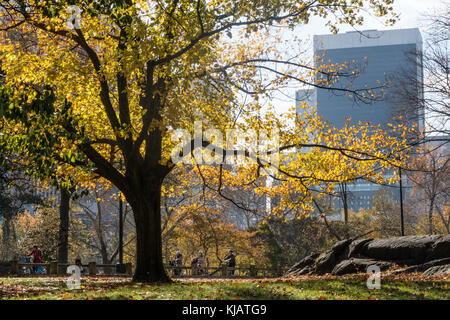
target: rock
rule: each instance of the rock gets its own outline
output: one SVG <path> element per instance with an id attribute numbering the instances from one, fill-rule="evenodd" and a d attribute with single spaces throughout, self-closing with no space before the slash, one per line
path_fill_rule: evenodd
<path id="1" fill-rule="evenodd" d="M 295 273 L 295 275 L 303 275 L 310 274 L 314 273 L 314 269 L 310 266 L 307 266 Z"/>
<path id="2" fill-rule="evenodd" d="M 447 265 L 435 266 L 434 266 L 428 269 L 422 274 L 424 277 L 437 276 L 445 276 L 450 275 L 450 264 L 445 264 Z"/>
<path id="3" fill-rule="evenodd" d="M 346 239 L 337 242 L 333 245 L 331 250 L 334 252 L 336 256 L 338 256 L 342 254 L 349 246 L 351 244 L 353 240 L 351 239 Z"/>
<path id="4" fill-rule="evenodd" d="M 427 256 L 427 261 L 439 259 L 450 258 L 450 234 L 448 234 L 437 241 L 432 245 L 430 251 L 431 251 L 428 257 Z"/>
<path id="5" fill-rule="evenodd" d="M 353 239 L 347 239 L 336 242 L 331 249 L 334 253 L 335 259 L 335 264 L 336 264 L 343 260 L 347 258 L 349 251 L 349 247 L 353 241 Z"/>
<path id="6" fill-rule="evenodd" d="M 335 259 L 336 259 L 334 251 L 331 250 L 324 253 L 323 253 L 318 257 L 314 266 L 315 272 L 318 274 L 323 274 L 328 273 L 332 271 L 336 263 Z"/>
<path id="7" fill-rule="evenodd" d="M 368 245 L 373 239 L 361 239 L 352 241 L 349 247 L 348 258 L 360 256 L 358 255 L 364 255 Z"/>
<path id="8" fill-rule="evenodd" d="M 393 273 L 409 272 L 422 272 L 434 267 L 450 264 L 450 234 L 444 237 L 436 235 L 427 235 L 423 236 L 409 236 L 384 239 L 361 239 L 357 240 L 347 239 L 336 242 L 330 250 L 320 254 L 315 253 L 308 256 L 303 259 L 290 268 L 286 275 L 316 274 L 320 275 L 328 273 L 339 275 L 361 271 L 365 272 L 368 266 L 373 265 L 379 266 L 381 270 L 397 265 L 406 267 L 405 269 L 393 271 Z"/>
<path id="9" fill-rule="evenodd" d="M 347 239 L 336 242 L 331 250 L 322 254 L 316 259 L 315 268 L 315 272 L 318 274 L 323 274 L 332 272 L 332 271 L 336 264 L 337 264 L 346 258 L 348 254 L 349 246 L 353 240 L 351 239 Z"/>
<path id="10" fill-rule="evenodd" d="M 347 256 L 348 248 L 352 241 L 351 239 L 344 239 L 346 240 L 339 241 L 334 244 L 331 250 L 321 254 L 317 253 L 312 254 L 306 257 L 294 265 L 287 271 L 286 275 L 300 275 L 314 273 L 323 274 L 331 272 L 336 264 L 337 263 Z"/>
<path id="11" fill-rule="evenodd" d="M 450 258 L 445 258 L 447 259 L 439 259 L 427 262 L 423 264 L 411 266 L 401 271 L 401 272 L 405 273 L 422 272 L 426 270 L 436 266 L 440 266 L 448 264 L 450 264 Z"/>
<path id="12" fill-rule="evenodd" d="M 353 258 L 349 258 L 351 259 L 341 261 L 340 263 L 336 265 L 332 271 L 332 275 L 342 275 L 355 273 L 362 272 L 366 272 L 367 268 L 372 265 L 378 266 L 381 270 L 385 270 L 392 266 L 392 263 L 383 261 L 379 261 L 371 259 Z"/>
<path id="13" fill-rule="evenodd" d="M 398 260 L 412 260 L 415 264 L 420 264 L 424 262 L 430 249 L 434 242 L 441 238 L 441 236 L 403 236 L 405 237 L 400 237 L 385 239 L 379 239 L 373 240 L 368 244 L 366 249 L 364 250 L 367 257 L 378 260 L 389 260 L 393 261 Z"/>
<path id="14" fill-rule="evenodd" d="M 313 253 L 304 258 L 295 264 L 287 271 L 287 275 L 297 275 L 300 270 L 301 270 L 308 266 L 312 266 L 315 262 L 316 259 L 319 255 L 319 253 Z"/>

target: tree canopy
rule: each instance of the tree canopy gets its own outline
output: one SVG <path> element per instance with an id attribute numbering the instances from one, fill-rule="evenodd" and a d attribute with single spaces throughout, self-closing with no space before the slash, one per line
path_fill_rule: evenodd
<path id="1" fill-rule="evenodd" d="M 161 189 L 166 175 L 187 164 L 172 162 L 173 151 L 178 142 L 172 139 L 173 130 L 185 129 L 194 134 L 195 119 L 225 135 L 227 129 L 237 128 L 246 133 L 279 130 L 279 140 L 271 144 L 271 154 L 280 154 L 279 164 L 272 166 L 257 153 L 254 162 L 226 169 L 223 165 L 207 166 L 192 157 L 191 162 L 206 187 L 221 194 L 225 184 L 247 188 L 260 178 L 270 174 L 281 183 L 269 188 L 259 186 L 256 190 L 269 196 L 284 195 L 279 203 L 282 212 L 301 206 L 303 212 L 311 208 L 312 188 L 328 193 L 337 182 L 363 178 L 377 182 L 385 181 L 383 173 L 399 163 L 399 157 L 406 148 L 405 127 L 393 127 L 400 134 L 390 135 L 385 129 L 367 124 L 339 129 L 332 128 L 304 105 L 301 117 L 292 112 L 281 118 L 262 101 L 291 82 L 339 91 L 355 100 L 368 103 L 382 98 L 384 83 L 377 88 L 332 88 L 340 77 L 357 77 L 360 69 L 350 63 L 316 66 L 303 60 L 297 52 L 284 52 L 275 45 L 282 40 L 275 30 L 288 29 L 308 22 L 311 16 L 323 17 L 332 31 L 337 32 L 339 24 L 361 25 L 363 10 L 369 10 L 389 23 L 396 22 L 391 0 L 231 1 L 160 1 L 103 0 L 93 1 L 2 1 L 0 5 L 0 61 L 5 80 L 1 98 L 1 121 L 7 124 L 5 132 L 17 138 L 16 146 L 25 154 L 29 154 L 38 169 L 56 165 L 56 174 L 74 176 L 92 184 L 92 176 L 101 176 L 120 189 L 133 210 L 136 224 L 137 254 L 135 281 L 158 281 L 167 279 L 162 263 L 161 244 Z M 216 138 L 201 138 L 201 147 L 212 143 L 216 154 L 228 146 Z M 76 10 L 67 10 L 72 4 L 81 9 L 81 19 L 77 21 Z M 294 193 L 299 197 L 293 201 L 289 195 Z"/>

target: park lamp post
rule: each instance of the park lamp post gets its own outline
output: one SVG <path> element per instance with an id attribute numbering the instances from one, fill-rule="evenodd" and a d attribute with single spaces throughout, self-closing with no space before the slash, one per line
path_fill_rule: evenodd
<path id="1" fill-rule="evenodd" d="M 116 263 L 116 272 L 119 273 L 124 273 L 126 272 L 126 268 L 123 262 L 123 202 L 120 193 L 119 194 L 119 241 L 118 250 L 119 260 L 117 265 Z"/>
<path id="2" fill-rule="evenodd" d="M 404 215 L 403 196 L 403 186 L 402 175 L 402 171 L 401 162 L 398 168 L 399 176 L 399 192 L 400 208 L 401 228 L 401 236 L 405 236 L 404 225 Z M 413 144 L 412 142 L 407 144 L 408 147 L 413 146 Z M 399 163 L 401 159 L 401 158 L 399 155 Z"/>
<path id="3" fill-rule="evenodd" d="M 401 236 L 405 236 L 404 227 L 404 218 L 403 199 L 403 193 L 402 174 L 402 170 L 400 165 L 399 167 L 399 187 L 400 205 L 400 209 L 401 227 Z"/>
<path id="4" fill-rule="evenodd" d="M 123 202 L 121 197 L 119 197 L 119 264 L 122 265 L 123 265 Z"/>

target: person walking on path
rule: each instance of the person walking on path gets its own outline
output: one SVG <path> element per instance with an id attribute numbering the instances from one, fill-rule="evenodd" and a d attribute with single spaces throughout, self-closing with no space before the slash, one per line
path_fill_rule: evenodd
<path id="1" fill-rule="evenodd" d="M 236 259 L 232 249 L 230 249 L 227 255 L 224 259 L 224 261 L 227 265 L 228 268 L 230 268 L 230 275 L 234 275 L 236 263 Z"/>
<path id="2" fill-rule="evenodd" d="M 36 264 L 42 263 L 42 255 L 40 250 L 36 244 L 33 248 L 33 250 L 26 256 L 32 256 L 33 258 L 33 263 Z M 32 269 L 34 274 L 35 273 L 37 272 L 37 266 L 33 266 Z"/>
<path id="3" fill-rule="evenodd" d="M 205 267 L 205 263 L 206 263 L 205 259 L 205 255 L 204 255 L 203 251 L 199 251 L 199 254 L 197 258 L 197 265 L 199 274 L 204 274 L 206 270 L 204 269 Z"/>
<path id="4" fill-rule="evenodd" d="M 75 260 L 75 265 L 79 267 L 80 269 L 80 274 L 84 274 L 83 275 L 85 274 L 85 270 L 82 263 L 81 259 L 78 255 Z"/>
<path id="5" fill-rule="evenodd" d="M 181 250 L 177 250 L 175 256 L 175 266 L 181 267 L 182 265 L 182 260 L 183 256 L 180 251 Z M 181 268 L 175 268 L 174 271 L 175 275 L 180 275 L 181 273 Z"/>

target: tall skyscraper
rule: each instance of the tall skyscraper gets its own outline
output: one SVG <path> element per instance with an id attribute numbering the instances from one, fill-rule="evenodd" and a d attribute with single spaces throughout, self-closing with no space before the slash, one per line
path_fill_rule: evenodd
<path id="1" fill-rule="evenodd" d="M 422 41 L 419 29 L 412 29 L 390 30 L 384 31 L 370 30 L 359 32 L 355 31 L 334 35 L 314 35 L 314 52 L 316 59 L 316 63 L 318 67 L 330 64 L 349 64 L 348 73 L 354 71 L 359 73 L 356 78 L 348 77 L 340 77 L 337 82 L 330 85 L 337 88 L 343 88 L 352 90 L 376 88 L 386 84 L 387 88 L 380 88 L 373 91 L 380 101 L 371 104 L 357 103 L 349 95 L 339 91 L 333 91 L 322 89 L 317 89 L 317 100 L 318 112 L 326 120 L 331 122 L 335 127 L 342 127 L 346 118 L 351 118 L 351 125 L 360 122 L 385 125 L 393 120 L 399 114 L 414 122 L 419 120 L 419 114 L 405 114 L 405 108 L 395 99 L 396 81 L 403 73 L 415 74 L 415 78 L 421 83 L 422 71 L 412 59 L 421 59 Z M 419 87 L 416 94 L 422 94 Z M 411 87 L 417 84 L 411 82 Z M 413 111 L 418 112 L 417 107 Z"/>
<path id="2" fill-rule="evenodd" d="M 400 115 L 413 123 L 418 123 L 420 128 L 423 126 L 423 113 L 417 108 L 406 108 L 396 98 L 395 89 L 395 81 L 403 74 L 413 75 L 417 79 L 416 83 L 406 84 L 416 87 L 413 91 L 420 95 L 424 94 L 417 83 L 422 83 L 423 74 L 421 69 L 414 59 L 421 59 L 422 39 L 419 28 L 381 31 L 376 30 L 356 31 L 333 35 L 314 35 L 314 51 L 316 67 L 333 66 L 346 64 L 349 68 L 342 71 L 350 72 L 355 71 L 358 77 L 339 77 L 330 86 L 336 88 L 353 90 L 379 88 L 370 92 L 366 92 L 368 97 L 372 92 L 378 101 L 368 104 L 356 101 L 350 93 L 341 90 L 337 91 L 329 90 L 325 88 L 300 90 L 296 94 L 297 111 L 299 105 L 305 101 L 310 105 L 316 105 L 318 114 L 337 128 L 341 128 L 349 117 L 350 124 L 355 125 L 359 122 L 385 126 Z M 359 181 L 348 186 L 348 190 L 353 194 L 348 207 L 354 210 L 370 207 L 370 199 L 379 186 L 363 181 Z"/>

